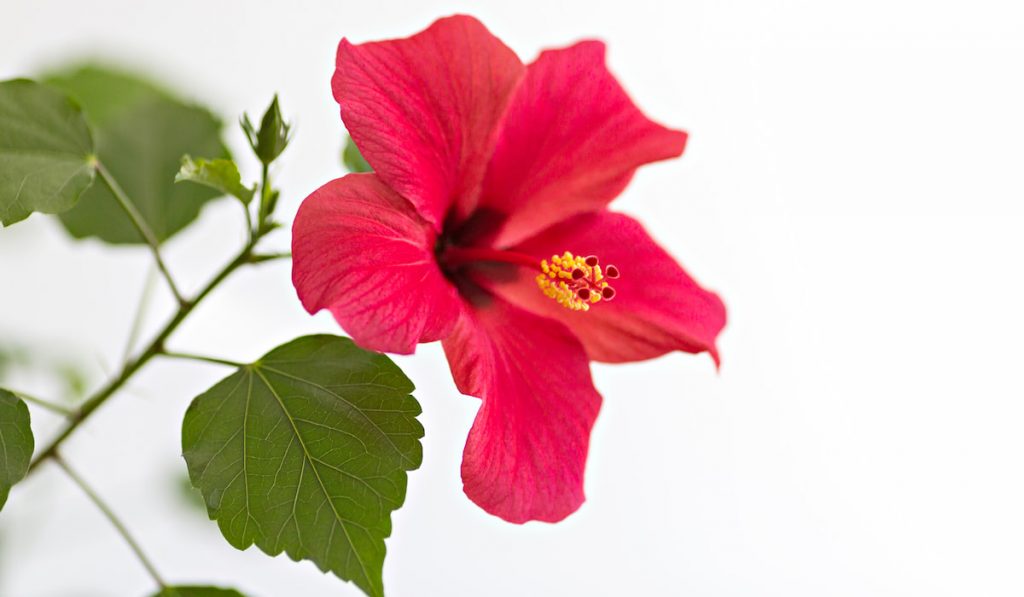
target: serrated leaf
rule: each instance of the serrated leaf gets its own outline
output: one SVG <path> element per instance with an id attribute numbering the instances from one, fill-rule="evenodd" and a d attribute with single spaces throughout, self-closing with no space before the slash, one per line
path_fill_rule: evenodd
<path id="1" fill-rule="evenodd" d="M 248 205 L 252 200 L 255 193 L 255 188 L 247 188 L 241 182 L 241 177 L 235 162 L 229 159 L 193 159 L 187 155 L 182 158 L 181 168 L 173 181 L 178 182 L 186 181 L 197 183 L 214 189 L 222 193 L 231 195 L 239 199 L 244 205 Z"/>
<path id="2" fill-rule="evenodd" d="M 24 402 L 14 394 L 4 389 L 0 389 L 0 510 L 6 502 L 11 487 L 27 474 L 34 448 L 34 439 L 31 431 L 29 410 Z"/>
<path id="3" fill-rule="evenodd" d="M 154 593 L 152 597 L 246 597 L 243 594 L 233 589 L 228 589 L 204 586 L 175 586 L 171 587 L 166 587 L 158 593 Z"/>
<path id="4" fill-rule="evenodd" d="M 60 91 L 26 79 L 16 79 L 0 82 L 0 225 L 9 225 L 27 218 L 32 212 L 59 213 L 72 208 L 94 179 L 95 169 L 92 159 L 94 148 L 91 132 L 79 106 Z"/>
<path id="5" fill-rule="evenodd" d="M 404 503 L 408 472 L 421 466 L 423 428 L 415 418 L 422 410 L 411 394 L 414 385 L 388 357 L 360 349 L 348 338 L 319 335 L 303 337 L 274 349 L 258 361 L 235 372 L 193 401 L 183 423 L 183 451 L 193 485 L 202 491 L 210 517 L 216 520 L 225 538 L 239 550 L 254 544 L 271 556 L 285 552 L 294 560 L 305 559 L 355 584 L 372 597 L 383 596 L 382 569 L 386 550 L 383 540 L 391 534 L 391 512 Z"/>
<path id="6" fill-rule="evenodd" d="M 174 178 L 179 169 L 181 156 L 187 154 L 228 158 L 228 153 L 220 138 L 221 122 L 206 109 L 184 103 L 151 83 L 134 76 L 95 66 L 86 66 L 50 75 L 44 80 L 77 98 L 94 130 L 98 157 L 137 206 L 158 240 L 164 241 L 193 221 L 205 203 L 220 196 L 220 192 L 199 185 L 174 185 Z M 75 208 L 61 215 L 61 220 L 67 230 L 78 239 L 93 236 L 110 243 L 140 244 L 145 243 L 105 185 L 95 185 L 85 192 Z"/>
<path id="7" fill-rule="evenodd" d="M 345 167 L 348 171 L 353 173 L 372 172 L 373 168 L 369 164 L 362 155 L 351 136 L 348 136 L 346 142 L 342 155 L 342 160 Z"/>

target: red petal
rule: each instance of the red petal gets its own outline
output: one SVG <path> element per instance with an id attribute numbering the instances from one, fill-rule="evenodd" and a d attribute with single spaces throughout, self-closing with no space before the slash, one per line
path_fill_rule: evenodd
<path id="1" fill-rule="evenodd" d="M 331 83 L 336 101 L 340 103 L 343 122 L 365 158 L 382 180 L 410 201 L 425 219 L 439 230 L 450 207 L 458 203 L 462 216 L 475 204 L 486 163 L 494 147 L 498 124 L 525 69 L 516 55 L 474 18 L 454 15 L 437 21 L 424 31 L 409 38 L 353 45 L 343 38 L 337 51 L 337 67 Z"/>
<path id="2" fill-rule="evenodd" d="M 529 314 L 495 297 L 485 297 L 486 304 L 466 309 L 454 331 L 443 343 L 456 382 L 461 392 L 484 399 L 468 438 L 463 457 L 462 474 L 466 495 L 486 511 L 516 524 L 534 520 L 557 522 L 575 511 L 584 502 L 583 480 L 590 433 L 602 399 L 592 385 L 587 358 L 577 339 L 560 323 Z"/>
<path id="3" fill-rule="evenodd" d="M 620 278 L 610 282 L 616 292 L 613 300 L 596 303 L 588 312 L 574 312 L 564 308 L 541 294 L 532 275 L 520 275 L 518 282 L 493 287 L 510 300 L 544 316 L 555 318 L 568 325 L 585 346 L 588 355 L 593 361 L 624 362 L 648 359 L 676 350 L 694 353 L 708 351 L 718 364 L 718 356 L 715 341 L 726 320 L 725 306 L 717 295 L 700 287 L 665 250 L 654 242 L 639 222 L 625 215 L 604 211 L 574 217 L 547 230 L 517 247 L 515 251 L 546 259 L 567 250 L 578 255 L 597 255 L 603 265 L 613 264 L 618 268 Z"/>
<path id="4" fill-rule="evenodd" d="M 603 42 L 589 41 L 564 49 L 543 52 L 527 69 L 527 73 L 508 111 L 503 129 L 485 178 L 482 204 L 509 216 L 494 243 L 498 247 L 511 245 L 572 214 L 602 209 L 622 191 L 638 167 L 646 163 L 679 156 L 685 147 L 686 133 L 665 128 L 643 115 L 605 66 Z"/>
<path id="5" fill-rule="evenodd" d="M 293 227 L 293 282 L 304 307 L 311 313 L 328 308 L 342 327 L 363 347 L 377 351 L 407 354 L 414 352 L 416 343 L 440 340 L 449 334 L 457 319 L 461 303 L 456 290 L 446 279 L 437 265 L 433 251 L 436 236 L 433 230 L 405 200 L 385 185 L 373 174 L 352 174 L 327 183 L 304 200 L 296 216 Z"/>

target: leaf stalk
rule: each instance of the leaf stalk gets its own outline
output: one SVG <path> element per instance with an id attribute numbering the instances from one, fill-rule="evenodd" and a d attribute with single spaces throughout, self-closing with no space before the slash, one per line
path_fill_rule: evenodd
<path id="1" fill-rule="evenodd" d="M 64 406 L 26 394 L 15 391 L 13 393 L 18 397 L 25 401 L 36 405 L 52 412 L 69 417 L 74 414 L 74 410 L 68 407 Z"/>
<path id="2" fill-rule="evenodd" d="M 159 241 L 146 221 L 144 217 L 114 178 L 100 161 L 94 160 L 95 167 L 101 178 L 127 215 L 138 232 L 148 244 L 157 266 L 165 279 L 171 291 L 178 303 L 182 306 L 186 303 L 162 257 L 159 246 Z"/>
<path id="3" fill-rule="evenodd" d="M 195 361 L 221 365 L 238 368 L 243 368 L 247 366 L 246 364 L 229 360 L 206 356 L 186 353 L 166 351 L 161 351 L 161 356 L 178 359 Z"/>
<path id="4" fill-rule="evenodd" d="M 99 496 L 95 491 L 60 455 L 55 453 L 53 459 L 86 495 L 116 529 L 137 557 L 152 578 L 162 590 L 167 588 L 167 584 L 156 570 L 154 565 L 145 554 L 138 543 L 129 532 L 123 523 L 112 510 Z"/>

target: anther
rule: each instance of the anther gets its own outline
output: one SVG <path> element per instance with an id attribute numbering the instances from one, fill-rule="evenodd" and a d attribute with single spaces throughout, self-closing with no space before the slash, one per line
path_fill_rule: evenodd
<path id="1" fill-rule="evenodd" d="M 551 261 L 543 260 L 540 265 L 541 272 L 536 278 L 537 285 L 544 294 L 566 308 L 577 311 L 587 311 L 594 304 L 604 300 L 611 300 L 616 293 L 606 280 L 619 278 L 619 269 L 613 265 L 609 265 L 602 269 L 597 256 L 592 255 L 587 257 L 575 256 L 568 251 L 563 254 L 552 256 Z"/>

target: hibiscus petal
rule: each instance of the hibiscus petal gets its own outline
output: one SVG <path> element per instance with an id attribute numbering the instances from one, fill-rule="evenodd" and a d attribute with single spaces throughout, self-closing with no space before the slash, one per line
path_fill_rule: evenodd
<path id="1" fill-rule="evenodd" d="M 577 339 L 560 323 L 532 315 L 493 296 L 478 298 L 476 308 L 467 307 L 452 334 L 442 343 L 460 392 L 484 399 L 465 446 L 462 468 L 465 494 L 486 511 L 516 524 L 534 520 L 557 522 L 577 510 L 584 500 L 583 480 L 590 433 L 602 399 L 592 385 L 587 358 Z"/>
<path id="2" fill-rule="evenodd" d="M 601 264 L 614 264 L 621 274 L 612 284 L 616 292 L 614 299 L 593 304 L 588 312 L 570 311 L 540 293 L 532 274 L 521 273 L 515 282 L 496 285 L 492 289 L 515 303 L 544 316 L 558 319 L 567 325 L 581 341 L 592 361 L 625 362 L 649 359 L 676 350 L 692 353 L 708 351 L 717 364 L 720 359 L 714 342 L 726 321 L 725 306 L 717 295 L 700 287 L 667 252 L 652 239 L 639 222 L 625 215 L 604 211 L 577 216 L 554 226 L 518 246 L 513 250 L 543 259 L 568 251 L 578 255 L 599 257 Z"/>
<path id="3" fill-rule="evenodd" d="M 337 67 L 331 83 L 335 98 L 340 103 L 342 120 L 366 159 L 382 180 L 410 201 L 425 219 L 439 230 L 450 207 L 458 202 L 460 215 L 465 215 L 475 204 L 486 164 L 496 140 L 498 124 L 525 69 L 516 55 L 473 17 L 455 16 L 438 20 L 424 31 L 409 38 L 353 45 L 343 38 L 337 51 Z"/>
<path id="4" fill-rule="evenodd" d="M 457 291 L 446 279 L 437 264 L 433 251 L 436 235 L 431 226 L 421 218 L 411 205 L 372 174 L 351 174 L 324 184 L 301 204 L 293 225 L 293 283 L 304 306 L 311 314 L 326 308 L 359 345 L 375 351 L 410 354 L 418 343 L 438 340 L 447 336 L 457 320 L 461 304 Z"/>
<path id="5" fill-rule="evenodd" d="M 588 41 L 560 50 L 545 51 L 531 64 L 508 110 L 501 134 L 485 178 L 481 204 L 508 216 L 494 243 L 498 246 L 507 246 L 534 234 L 546 227 L 575 213 L 595 211 L 604 207 L 624 189 L 638 166 L 647 163 L 679 156 L 683 151 L 687 137 L 686 133 L 665 128 L 644 116 L 605 66 L 605 46 L 602 42 Z"/>

